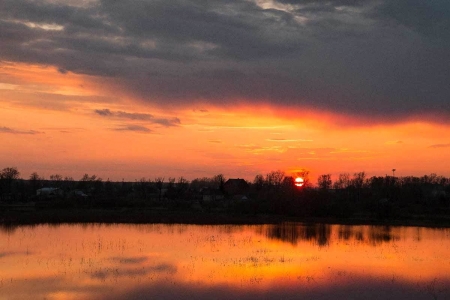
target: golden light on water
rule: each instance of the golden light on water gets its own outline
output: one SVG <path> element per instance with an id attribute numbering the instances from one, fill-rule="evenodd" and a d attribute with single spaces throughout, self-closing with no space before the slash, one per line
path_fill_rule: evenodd
<path id="1" fill-rule="evenodd" d="M 376 299 L 382 298 L 383 293 L 391 293 L 400 299 L 423 299 L 429 293 L 444 299 L 449 296 L 450 290 L 444 289 L 450 282 L 449 231 L 423 228 L 374 226 L 352 226 L 317 224 L 307 225 L 289 223 L 277 225 L 240 226 L 229 225 L 219 226 L 175 225 L 150 224 L 146 225 L 74 225 L 22 227 L 0 231 L 0 282 L 1 294 L 7 299 L 117 299 L 181 298 L 188 293 L 197 299 L 208 299 L 207 293 L 223 291 L 217 295 L 233 295 L 237 298 L 260 298 L 262 292 L 271 294 L 264 299 L 292 298 L 296 295 L 312 300 L 322 293 L 338 293 L 334 299 L 347 299 L 348 293 L 358 292 Z M 224 296 L 215 299 L 230 299 Z"/>

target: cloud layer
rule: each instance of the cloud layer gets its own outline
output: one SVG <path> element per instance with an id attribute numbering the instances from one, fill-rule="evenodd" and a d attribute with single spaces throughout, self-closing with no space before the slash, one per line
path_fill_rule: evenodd
<path id="1" fill-rule="evenodd" d="M 0 135 L 1 133 L 14 134 L 20 134 L 31 135 L 39 134 L 43 133 L 38 131 L 32 130 L 18 130 L 13 128 L 2 126 L 4 127 L 0 127 Z"/>
<path id="2" fill-rule="evenodd" d="M 181 123 L 180 119 L 175 117 L 173 118 L 157 118 L 151 114 L 145 113 L 131 113 L 123 111 L 118 111 L 114 112 L 108 109 L 98 109 L 93 112 L 99 115 L 104 117 L 117 119 L 121 119 L 135 121 L 144 121 L 148 123 L 160 125 L 166 127 L 171 127 L 180 125 Z"/>
<path id="3" fill-rule="evenodd" d="M 6 0 L 0 5 L 0 60 L 53 65 L 63 74 L 70 72 L 99 76 L 114 83 L 114 87 L 136 98 L 162 106 L 193 106 L 194 102 L 226 107 L 237 103 L 264 104 L 299 109 L 313 109 L 377 120 L 397 121 L 407 118 L 424 118 L 428 120 L 450 122 L 450 6 L 450 2 L 439 0 L 422 1 L 416 0 L 355 1 L 349 0 L 300 0 L 254 1 L 245 0 L 209 1 L 85 1 L 81 2 Z M 122 115 L 118 111 L 114 117 L 130 118 L 134 116 Z"/>

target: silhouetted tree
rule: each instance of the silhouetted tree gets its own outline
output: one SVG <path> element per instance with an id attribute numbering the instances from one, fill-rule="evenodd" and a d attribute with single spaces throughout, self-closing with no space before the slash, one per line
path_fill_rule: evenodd
<path id="1" fill-rule="evenodd" d="M 150 179 L 148 180 L 144 177 L 142 177 L 137 183 L 137 189 L 142 199 L 147 199 L 148 193 L 149 193 L 149 189 L 151 185 L 151 181 Z"/>
<path id="2" fill-rule="evenodd" d="M 51 181 L 56 182 L 62 181 L 63 179 L 62 175 L 58 174 L 51 174 L 53 175 L 49 175 L 51 176 L 49 177 Z"/>
<path id="3" fill-rule="evenodd" d="M 332 184 L 331 175 L 329 174 L 323 174 L 325 175 L 320 175 L 318 178 L 318 186 L 320 189 L 327 190 L 331 188 Z"/>
<path id="4" fill-rule="evenodd" d="M 212 182 L 214 183 L 215 187 L 216 188 L 221 189 L 219 190 L 223 191 L 224 184 L 226 181 L 226 179 L 224 175 L 222 174 L 218 174 L 214 176 L 213 175 Z"/>
<path id="5" fill-rule="evenodd" d="M 341 175 L 340 173 L 338 178 L 334 183 L 334 185 L 333 185 L 335 189 L 343 189 L 347 188 L 350 184 L 350 175 L 347 173 L 342 173 Z"/>
<path id="6" fill-rule="evenodd" d="M 365 172 L 360 172 L 358 173 L 354 173 L 353 177 L 351 181 L 351 185 L 355 190 L 356 188 L 356 198 L 359 202 L 361 195 L 361 191 L 363 187 L 364 187 L 366 182 L 365 178 L 366 176 Z"/>
<path id="7" fill-rule="evenodd" d="M 357 173 L 354 173 L 354 175 L 351 181 L 352 186 L 358 189 L 359 189 L 363 188 L 366 182 L 365 180 L 366 176 L 365 172 L 361 172 Z"/>
<path id="8" fill-rule="evenodd" d="M 279 188 L 281 185 L 285 176 L 285 174 L 283 171 L 279 170 L 275 171 L 273 171 L 269 172 L 266 176 L 265 182 L 268 187 L 273 186 L 277 188 Z"/>
<path id="9" fill-rule="evenodd" d="M 36 194 L 36 190 L 40 188 L 41 184 L 41 182 L 42 178 L 39 176 L 37 172 L 33 172 L 30 176 L 29 179 L 32 191 L 32 194 Z"/>
<path id="10" fill-rule="evenodd" d="M 190 186 L 191 189 L 195 191 L 199 191 L 204 188 L 208 188 L 212 187 L 213 183 L 212 184 L 212 179 L 207 177 L 203 177 L 201 178 L 197 178 L 191 181 Z"/>
<path id="11" fill-rule="evenodd" d="M 17 169 L 16 167 L 6 167 L 8 168 L 4 168 L 0 173 L 0 178 L 4 180 L 14 180 L 19 179 L 20 173 Z"/>
<path id="12" fill-rule="evenodd" d="M 0 187 L 2 190 L 0 194 L 10 194 L 12 190 L 12 186 L 14 181 L 18 179 L 19 179 L 20 173 L 16 167 L 5 167 L 0 173 Z"/>
<path id="13" fill-rule="evenodd" d="M 162 190 L 164 185 L 164 177 L 156 177 L 154 181 L 155 183 L 155 185 L 159 192 L 159 195 L 158 200 L 161 201 L 162 194 Z"/>
<path id="14" fill-rule="evenodd" d="M 303 178 L 303 187 L 310 187 L 311 185 L 309 178 L 309 171 L 304 169 L 298 172 L 297 171 L 297 176 Z"/>
<path id="15" fill-rule="evenodd" d="M 256 190 L 258 191 L 262 189 L 265 183 L 264 176 L 260 174 L 256 175 L 253 181 L 253 184 Z"/>
<path id="16" fill-rule="evenodd" d="M 176 184 L 177 196 L 180 197 L 186 192 L 189 186 L 189 181 L 182 176 L 180 177 L 179 177 L 177 182 Z"/>
<path id="17" fill-rule="evenodd" d="M 49 176 L 51 183 L 52 187 L 53 186 L 60 188 L 62 187 L 62 183 L 63 179 L 62 175 L 58 174 L 53 174 Z"/>
<path id="18" fill-rule="evenodd" d="M 168 179 L 167 186 L 167 190 L 165 194 L 165 197 L 168 199 L 174 199 L 176 196 L 176 190 L 175 185 L 176 179 L 173 177 L 169 177 Z"/>
<path id="19" fill-rule="evenodd" d="M 37 181 L 41 179 L 37 172 L 34 172 L 30 175 L 29 180 L 32 181 Z"/>
<path id="20" fill-rule="evenodd" d="M 96 176 L 96 175 L 89 176 L 88 174 L 84 174 L 83 176 L 78 183 L 78 187 L 81 189 L 94 196 L 98 194 L 102 189 L 103 187 L 102 180 L 101 178 Z"/>

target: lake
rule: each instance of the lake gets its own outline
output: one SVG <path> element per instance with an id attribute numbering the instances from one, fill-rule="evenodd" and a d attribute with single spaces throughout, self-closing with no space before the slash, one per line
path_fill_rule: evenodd
<path id="1" fill-rule="evenodd" d="M 281 225 L 222 225 L 218 226 L 149 224 L 143 225 L 117 224 L 112 225 L 102 224 L 49 225 L 8 227 L 0 227 L 0 299 L 231 299 L 450 299 L 450 229 L 436 229 L 417 227 L 357 226 L 286 223 Z"/>

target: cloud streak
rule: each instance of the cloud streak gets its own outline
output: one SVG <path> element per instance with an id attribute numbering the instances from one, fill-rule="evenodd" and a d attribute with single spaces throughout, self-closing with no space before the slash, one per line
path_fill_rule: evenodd
<path id="1" fill-rule="evenodd" d="M 144 126 L 136 125 L 123 125 L 121 126 L 112 130 L 119 131 L 128 131 L 142 133 L 149 133 L 153 132 L 152 130 Z"/>
<path id="2" fill-rule="evenodd" d="M 168 127 L 178 126 L 182 123 L 179 118 L 158 118 L 150 114 L 142 113 L 131 113 L 122 111 L 118 111 L 114 112 L 108 109 L 98 109 L 93 112 L 103 117 L 132 120 L 135 121 L 146 121 L 153 124 L 163 125 L 161 126 Z"/>
<path id="3" fill-rule="evenodd" d="M 446 144 L 437 144 L 431 145 L 427 148 L 437 149 L 438 148 L 450 148 L 450 143 Z"/>
<path id="4" fill-rule="evenodd" d="M 11 134 L 24 135 L 33 135 L 40 134 L 43 133 L 38 131 L 32 130 L 28 130 L 22 131 L 24 130 L 19 130 L 8 127 L 0 127 L 0 134 L 3 133 Z"/>

